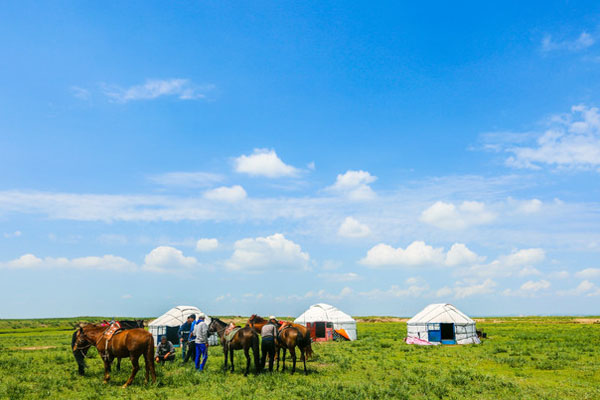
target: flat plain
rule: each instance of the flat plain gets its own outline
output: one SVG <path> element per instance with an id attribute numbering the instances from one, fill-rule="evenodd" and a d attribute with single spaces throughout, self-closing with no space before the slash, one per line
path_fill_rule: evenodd
<path id="1" fill-rule="evenodd" d="M 374 399 L 394 398 L 401 399 L 600 399 L 600 317 L 535 317 L 487 318 L 478 319 L 477 327 L 487 333 L 487 338 L 479 345 L 423 347 L 405 344 L 406 324 L 400 318 L 368 317 L 358 319 L 358 340 L 353 342 L 313 343 L 315 355 L 307 364 L 309 372 L 306 376 L 299 369 L 295 375 L 290 375 L 291 362 L 286 372 L 243 376 L 243 352 L 235 352 L 236 371 L 232 374 L 223 372 L 223 355 L 220 347 L 210 347 L 208 369 L 203 373 L 196 372 L 191 363 L 182 366 L 178 357 L 175 363 L 157 366 L 157 384 L 144 384 L 143 362 L 133 385 L 126 389 L 120 388 L 132 370 L 130 362 L 123 359 L 121 372 L 114 371 L 108 384 L 102 384 L 102 362 L 95 349 L 90 351 L 85 377 L 79 377 L 70 346 L 70 340 L 74 324 L 79 321 L 96 321 L 100 318 L 83 317 L 75 319 L 0 320 L 0 398 L 13 399 L 59 398 L 64 399 L 129 398 L 159 399 L 196 397 L 206 399 L 238 398 L 343 399 L 367 398 Z"/>

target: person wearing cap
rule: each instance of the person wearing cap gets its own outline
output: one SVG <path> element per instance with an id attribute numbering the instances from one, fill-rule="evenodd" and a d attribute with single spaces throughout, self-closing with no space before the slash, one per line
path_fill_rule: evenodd
<path id="1" fill-rule="evenodd" d="M 189 358 L 189 354 L 186 358 L 186 354 L 191 353 L 188 351 L 189 347 L 189 337 L 192 330 L 192 327 L 195 320 L 195 314 L 192 314 L 187 317 L 187 321 L 183 324 L 182 324 L 178 330 L 178 335 L 180 343 L 180 347 L 182 351 L 182 357 L 184 364 Z"/>
<path id="2" fill-rule="evenodd" d="M 208 325 L 205 321 L 206 316 L 202 313 L 201 313 L 194 327 L 193 334 L 195 337 L 194 341 L 196 346 L 195 362 L 195 366 L 198 371 L 203 371 L 207 360 L 208 355 L 207 351 L 208 341 Z"/>
<path id="3" fill-rule="evenodd" d="M 261 350 L 262 354 L 261 365 L 261 370 L 263 370 L 265 366 L 266 357 L 269 356 L 269 371 L 272 373 L 275 354 L 275 340 L 277 336 L 277 322 L 275 316 L 269 316 L 269 322 L 262 327 L 261 332 L 262 341 Z"/>

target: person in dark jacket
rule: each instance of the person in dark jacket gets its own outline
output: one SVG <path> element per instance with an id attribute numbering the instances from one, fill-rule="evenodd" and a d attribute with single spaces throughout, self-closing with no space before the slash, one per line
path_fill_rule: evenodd
<path id="1" fill-rule="evenodd" d="M 85 357 L 89 349 L 89 346 L 88 348 L 75 350 L 74 349 L 73 354 L 78 365 L 78 371 L 79 375 L 84 376 L 85 370 Z M 72 338 L 71 348 L 72 350 L 75 346 L 78 331 L 74 331 Z"/>
<path id="2" fill-rule="evenodd" d="M 269 370 L 271 373 L 273 369 L 273 365 L 275 354 L 275 340 L 277 336 L 277 322 L 274 316 L 269 316 L 269 322 L 262 327 L 261 332 L 262 341 L 261 350 L 262 354 L 261 365 L 261 370 L 263 370 L 265 366 L 266 357 L 269 356 Z"/>
<path id="3" fill-rule="evenodd" d="M 187 317 L 187 321 L 179 327 L 178 333 L 182 355 L 183 362 L 185 363 L 189 357 L 186 357 L 189 343 L 189 336 L 192 331 L 192 324 L 195 320 L 196 316 L 192 314 Z"/>

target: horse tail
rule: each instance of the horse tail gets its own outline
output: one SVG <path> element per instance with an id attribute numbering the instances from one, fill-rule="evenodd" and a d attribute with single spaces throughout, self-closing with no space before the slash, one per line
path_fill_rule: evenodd
<path id="1" fill-rule="evenodd" d="M 304 347 L 305 357 L 308 358 L 312 358 L 314 353 L 313 352 L 311 344 L 311 342 L 310 342 Z"/>
<path id="2" fill-rule="evenodd" d="M 155 362 L 154 357 L 154 339 L 151 333 L 146 341 L 146 347 L 144 355 L 145 362 L 147 371 L 149 370 L 151 374 L 153 383 L 156 382 Z"/>
<path id="3" fill-rule="evenodd" d="M 305 352 L 305 356 L 308 358 L 312 358 L 313 354 L 314 354 L 312 348 L 312 340 L 310 336 L 310 331 L 307 330 L 303 338 L 302 343 L 303 348 Z"/>

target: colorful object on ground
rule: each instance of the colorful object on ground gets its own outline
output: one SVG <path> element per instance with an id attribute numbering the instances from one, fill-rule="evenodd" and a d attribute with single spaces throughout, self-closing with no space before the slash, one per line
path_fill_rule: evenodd
<path id="1" fill-rule="evenodd" d="M 342 338 L 346 340 L 350 340 L 350 339 L 348 335 L 344 329 L 335 329 L 334 332 Z"/>
<path id="2" fill-rule="evenodd" d="M 438 345 L 441 343 L 435 343 L 429 342 L 425 340 L 414 337 L 408 337 L 403 340 L 408 344 L 425 345 L 431 346 L 432 345 Z"/>

